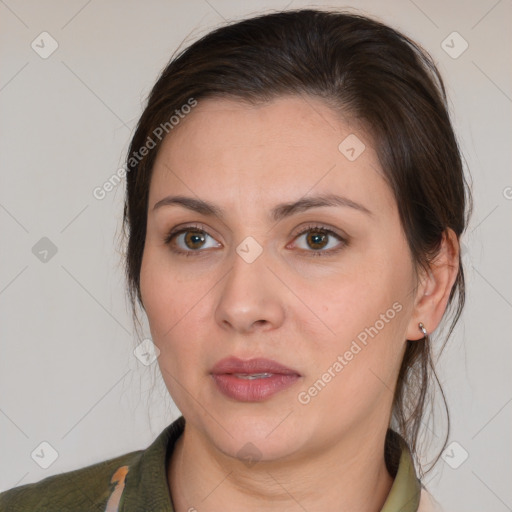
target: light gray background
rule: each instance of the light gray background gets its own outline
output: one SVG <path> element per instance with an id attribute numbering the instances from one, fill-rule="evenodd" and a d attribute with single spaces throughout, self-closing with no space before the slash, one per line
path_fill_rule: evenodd
<path id="1" fill-rule="evenodd" d="M 0 0 L 0 127 L 0 231 L 0 325 L 0 491 L 147 446 L 179 413 L 171 401 L 155 364 L 144 366 L 133 354 L 136 343 L 124 289 L 123 269 L 117 241 L 120 233 L 124 181 L 102 201 L 94 198 L 92 192 L 120 168 L 146 95 L 173 52 L 225 21 L 268 10 L 309 6 L 346 7 L 341 1 L 323 4 L 282 1 L 195 0 L 191 1 L 26 1 Z M 473 180 L 475 211 L 464 242 L 464 260 L 467 265 L 468 300 L 463 317 L 438 366 L 451 411 L 454 451 L 447 455 L 460 462 L 464 448 L 470 456 L 455 470 L 442 459 L 426 479 L 427 486 L 448 512 L 512 511 L 511 464 L 512 441 L 511 330 L 512 291 L 510 217 L 512 207 L 511 144 L 511 1 L 353 0 L 350 7 L 381 19 L 411 36 L 432 54 L 446 82 L 455 126 Z M 45 30 L 58 42 L 58 49 L 44 60 L 30 45 Z M 30 455 L 46 440 L 58 453 L 58 458 L 45 470 Z M 456 30 L 470 46 L 457 58 L 452 58 L 441 45 Z M 45 236 L 57 247 L 57 253 L 45 263 L 35 256 L 32 248 Z M 442 426 L 432 426 L 434 442 L 442 438 Z"/>

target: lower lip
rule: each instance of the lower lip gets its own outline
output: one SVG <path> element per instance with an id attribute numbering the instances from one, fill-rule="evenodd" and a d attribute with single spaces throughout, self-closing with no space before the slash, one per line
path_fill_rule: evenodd
<path id="1" fill-rule="evenodd" d="M 239 378 L 231 374 L 212 374 L 215 382 L 219 390 L 228 397 L 239 401 L 250 402 L 257 402 L 262 401 L 294 384 L 301 376 L 294 374 L 290 375 L 276 374 L 266 378 L 248 379 Z"/>

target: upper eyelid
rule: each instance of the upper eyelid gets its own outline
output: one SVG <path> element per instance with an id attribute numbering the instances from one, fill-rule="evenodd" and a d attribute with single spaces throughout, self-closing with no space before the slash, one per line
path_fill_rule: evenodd
<path id="1" fill-rule="evenodd" d="M 337 230 L 321 224 L 315 224 L 311 225 L 308 225 L 300 229 L 294 236 L 296 237 L 301 235 L 309 231 L 312 231 L 316 229 L 319 231 L 324 231 L 331 235 L 333 235 L 337 236 L 341 238 L 345 238 L 345 236 L 337 232 Z"/>

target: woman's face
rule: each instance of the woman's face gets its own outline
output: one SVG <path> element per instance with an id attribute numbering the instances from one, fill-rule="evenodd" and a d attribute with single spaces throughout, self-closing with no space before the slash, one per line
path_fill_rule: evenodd
<path id="1" fill-rule="evenodd" d="M 291 459 L 329 447 L 344 436 L 358 440 L 388 423 L 395 383 L 407 340 L 422 337 L 413 314 L 418 293 L 410 254 L 392 192 L 386 183 L 371 140 L 354 124 L 349 125 L 318 98 L 290 96 L 257 107 L 226 99 L 202 99 L 163 142 L 155 164 L 150 189 L 146 240 L 141 271 L 141 291 L 153 341 L 160 351 L 159 364 L 167 388 L 191 428 L 224 453 L 244 459 L 250 449 L 262 460 Z M 226 367 L 217 378 L 212 375 L 215 365 L 226 357 L 272 359 L 296 373 L 288 378 L 271 371 L 251 379 L 233 375 Z M 174 195 L 215 206 L 215 214 L 164 199 Z M 316 206 L 313 199 L 330 196 L 343 197 L 330 205 Z M 182 230 L 168 242 L 163 241 L 171 231 Z M 287 206 L 303 200 L 311 201 L 298 208 Z"/>

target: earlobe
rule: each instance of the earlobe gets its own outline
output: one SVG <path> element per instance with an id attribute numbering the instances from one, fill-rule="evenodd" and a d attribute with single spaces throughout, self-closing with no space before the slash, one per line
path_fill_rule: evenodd
<path id="1" fill-rule="evenodd" d="M 438 326 L 445 312 L 450 294 L 458 273 L 459 263 L 459 243 L 456 235 L 452 229 L 448 228 L 443 234 L 443 238 L 439 252 L 435 259 L 430 263 L 429 268 L 420 287 L 421 296 L 417 299 L 406 334 L 407 340 L 419 340 L 425 337 L 419 324 L 422 323 L 427 332 L 432 333 Z"/>

